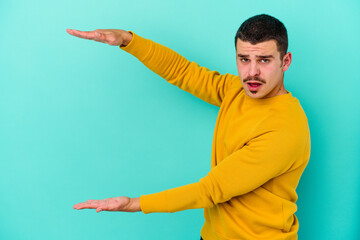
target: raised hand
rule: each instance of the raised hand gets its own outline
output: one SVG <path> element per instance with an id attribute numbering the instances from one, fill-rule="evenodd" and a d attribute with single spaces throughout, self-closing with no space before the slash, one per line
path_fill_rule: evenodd
<path id="1" fill-rule="evenodd" d="M 119 197 L 109 198 L 106 199 L 100 200 L 88 200 L 85 202 L 79 203 L 74 205 L 73 208 L 78 210 L 83 209 L 96 209 L 96 212 L 105 211 L 117 211 L 132 212 L 141 211 L 139 198 L 131 198 L 123 196 Z"/>
<path id="2" fill-rule="evenodd" d="M 130 42 L 132 38 L 132 34 L 126 31 L 118 29 L 99 29 L 92 31 L 81 31 L 73 29 L 67 29 L 66 31 L 71 35 L 81 38 L 86 39 L 93 40 L 99 42 L 106 43 L 113 46 L 125 46 Z"/>

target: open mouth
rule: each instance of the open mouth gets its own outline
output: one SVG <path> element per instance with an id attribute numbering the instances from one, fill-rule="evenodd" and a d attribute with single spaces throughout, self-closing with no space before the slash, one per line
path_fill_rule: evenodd
<path id="1" fill-rule="evenodd" d="M 248 82 L 247 84 L 250 90 L 252 91 L 256 91 L 263 85 L 261 83 L 257 83 L 251 82 L 253 83 Z"/>

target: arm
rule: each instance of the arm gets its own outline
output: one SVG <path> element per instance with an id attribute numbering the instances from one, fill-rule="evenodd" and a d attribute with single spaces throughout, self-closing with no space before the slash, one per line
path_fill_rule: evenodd
<path id="1" fill-rule="evenodd" d="M 152 194 L 142 195 L 140 198 L 132 199 L 125 197 L 113 198 L 102 200 L 89 200 L 86 202 L 77 204 L 73 207 L 77 209 L 90 208 L 97 209 L 97 212 L 104 210 L 109 211 L 126 211 L 128 212 L 141 211 L 145 213 L 160 212 L 175 212 L 188 209 L 203 208 L 209 208 L 213 206 L 227 201 L 234 197 L 245 194 L 259 187 L 271 179 L 276 177 L 288 171 L 297 159 L 301 158 L 309 138 L 306 134 L 295 133 L 287 131 L 273 130 L 264 133 L 253 139 L 240 149 L 235 152 L 224 159 L 203 178 L 198 182 L 175 188 Z"/>
<path id="2" fill-rule="evenodd" d="M 67 29 L 68 33 L 74 36 L 95 41 L 106 43 L 110 45 L 117 46 L 135 56 L 146 66 L 169 82 L 209 103 L 220 106 L 227 90 L 231 85 L 233 80 L 238 81 L 238 76 L 229 74 L 222 75 L 215 71 L 211 71 L 204 67 L 200 67 L 197 63 L 189 61 L 185 58 L 171 49 L 127 31 L 114 29 L 100 29 L 93 31 L 82 31 Z"/>
<path id="3" fill-rule="evenodd" d="M 233 80 L 239 81 L 238 76 L 229 74 L 222 75 L 215 71 L 211 71 L 204 67 L 200 67 L 197 63 L 188 61 L 187 59 L 169 48 L 148 39 L 143 38 L 133 33 L 133 40 L 126 46 L 120 48 L 137 57 L 145 66 L 172 84 L 182 89 L 211 104 L 218 106 L 220 106 L 227 90 L 231 85 Z"/>
<path id="4" fill-rule="evenodd" d="M 230 155 L 220 162 L 217 166 L 212 168 L 208 175 L 203 178 L 198 182 L 156 193 L 142 196 L 140 198 L 141 209 L 144 213 L 159 212 L 174 212 L 188 209 L 203 208 L 209 208 L 213 206 L 227 201 L 234 197 L 242 195 L 254 190 L 273 178 L 285 173 L 303 153 L 305 148 L 304 144 L 305 138 L 297 136 L 293 137 L 291 133 L 287 132 L 282 132 L 274 130 L 274 131 L 264 133 L 248 142 L 245 146 Z"/>

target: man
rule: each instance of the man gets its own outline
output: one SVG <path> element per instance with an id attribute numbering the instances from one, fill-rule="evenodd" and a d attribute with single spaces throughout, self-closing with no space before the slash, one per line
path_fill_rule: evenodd
<path id="1" fill-rule="evenodd" d="M 299 102 L 284 86 L 284 72 L 289 68 L 292 58 L 291 52 L 287 52 L 288 43 L 286 27 L 278 20 L 268 15 L 262 14 L 248 19 L 240 27 L 235 36 L 235 42 L 238 76 L 229 74 L 221 75 L 186 59 L 168 48 L 130 32 L 114 29 L 85 32 L 67 29 L 68 33 L 75 36 L 118 46 L 136 57 L 146 66 L 172 84 L 210 103 L 220 107 L 213 140 L 211 171 L 198 182 L 153 194 L 143 195 L 139 198 L 118 197 L 101 200 L 92 200 L 74 205 L 75 209 L 93 208 L 97 211 L 141 211 L 145 213 L 160 212 L 174 212 L 189 209 L 204 208 L 205 223 L 201 231 L 202 238 L 206 240 L 217 239 L 296 239 L 299 224 L 295 215 L 297 195 L 296 188 L 310 157 L 310 134 L 306 116 Z"/>

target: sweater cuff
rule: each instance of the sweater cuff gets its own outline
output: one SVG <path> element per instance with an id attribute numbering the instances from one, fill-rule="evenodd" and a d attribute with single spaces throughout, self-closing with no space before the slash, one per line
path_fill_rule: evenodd
<path id="1" fill-rule="evenodd" d="M 146 58 L 150 51 L 152 47 L 152 41 L 148 39 L 146 39 L 138 35 L 133 33 L 132 31 L 127 31 L 133 35 L 132 39 L 127 46 L 119 46 L 119 48 L 131 54 L 137 58 L 141 61 L 142 61 Z"/>

